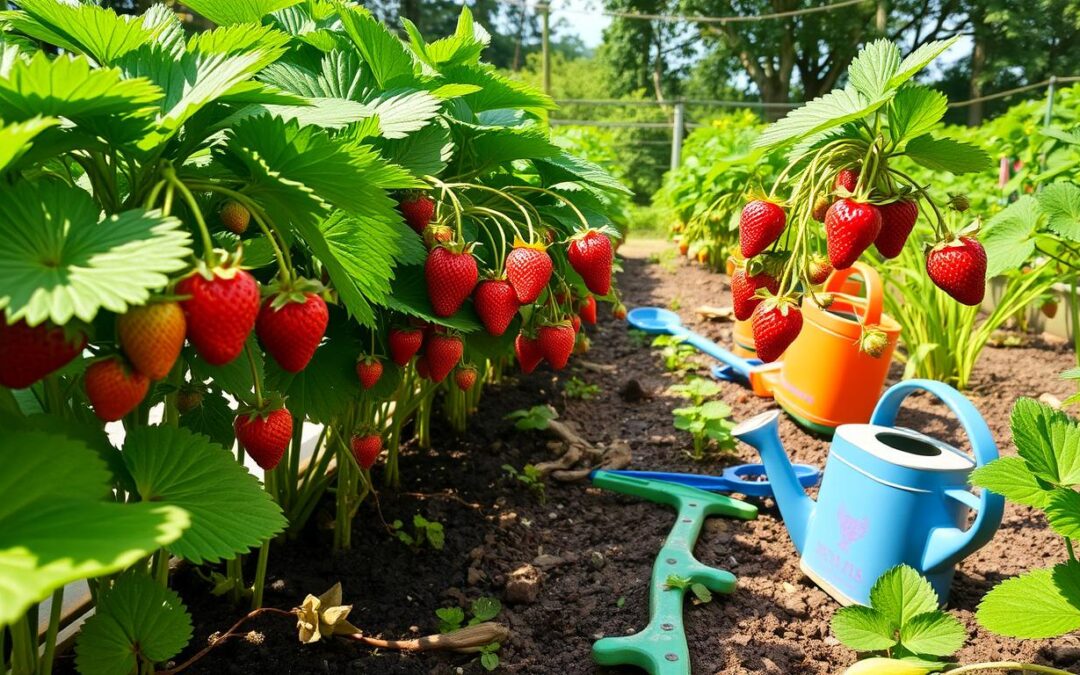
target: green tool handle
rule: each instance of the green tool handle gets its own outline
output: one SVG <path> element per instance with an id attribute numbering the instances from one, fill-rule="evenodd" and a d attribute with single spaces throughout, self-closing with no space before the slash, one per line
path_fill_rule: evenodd
<path id="1" fill-rule="evenodd" d="M 684 589 L 666 587 L 667 578 L 672 575 L 688 578 L 694 583 L 701 583 L 713 592 L 729 593 L 735 589 L 736 579 L 731 573 L 703 565 L 693 556 L 693 548 L 708 515 L 726 515 L 743 519 L 753 519 L 757 513 L 756 507 L 719 495 L 667 482 L 636 478 L 597 471 L 593 476 L 593 484 L 610 490 L 676 506 L 678 512 L 676 522 L 659 553 L 653 568 L 650 589 L 650 622 L 644 630 L 634 635 L 601 639 L 594 643 L 592 653 L 596 663 L 607 666 L 634 665 L 654 675 L 689 675 L 691 671 L 683 619 Z"/>

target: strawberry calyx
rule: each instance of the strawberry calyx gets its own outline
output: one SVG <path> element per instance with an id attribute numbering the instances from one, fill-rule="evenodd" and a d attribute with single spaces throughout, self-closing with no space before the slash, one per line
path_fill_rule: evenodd
<path id="1" fill-rule="evenodd" d="M 218 262 L 212 263 L 203 259 L 198 259 L 193 270 L 181 278 L 185 278 L 197 274 L 211 282 L 214 278 L 233 279 L 241 271 L 247 269 L 241 265 L 243 252 L 242 246 L 237 248 L 233 253 L 222 249 L 214 249 L 213 254 Z"/>
<path id="2" fill-rule="evenodd" d="M 309 293 L 316 295 L 328 300 L 329 290 L 321 281 L 303 278 L 283 280 L 279 279 L 263 288 L 263 297 L 273 297 L 270 307 L 276 311 L 290 303 L 303 304 L 307 302 Z"/>
<path id="3" fill-rule="evenodd" d="M 755 295 L 764 299 L 761 305 L 761 311 L 766 312 L 775 309 L 779 310 L 782 316 L 787 316 L 790 310 L 799 311 L 800 302 L 796 294 L 792 292 L 777 296 L 773 295 L 766 289 L 759 289 Z"/>
<path id="4" fill-rule="evenodd" d="M 545 252 L 547 251 L 548 245 L 541 241 L 537 241 L 527 242 L 519 236 L 515 236 L 512 249 L 525 248 Z"/>
<path id="5" fill-rule="evenodd" d="M 479 245 L 477 242 L 465 242 L 459 239 L 455 239 L 445 242 L 439 242 L 431 249 L 441 248 L 445 249 L 451 253 L 456 255 L 465 254 L 472 254 L 474 248 Z"/>
<path id="6" fill-rule="evenodd" d="M 237 418 L 243 418 L 250 422 L 257 418 L 265 420 L 273 413 L 279 410 L 287 410 L 285 397 L 276 391 L 263 397 L 262 405 L 258 405 L 249 403 L 245 403 L 240 406 L 237 411 Z"/>
<path id="7" fill-rule="evenodd" d="M 621 235 L 612 227 L 608 225 L 604 225 L 598 228 L 592 227 L 581 228 L 568 238 L 567 241 L 574 241 L 583 239 L 596 234 L 606 236 L 615 239 L 619 239 Z"/>

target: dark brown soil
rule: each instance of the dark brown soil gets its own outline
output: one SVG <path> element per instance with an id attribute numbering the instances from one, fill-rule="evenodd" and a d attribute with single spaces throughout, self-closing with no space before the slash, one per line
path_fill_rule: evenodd
<path id="1" fill-rule="evenodd" d="M 578 368 L 557 376 L 545 371 L 490 389 L 466 435 L 460 437 L 436 427 L 433 451 L 410 450 L 402 460 L 407 494 L 381 494 L 382 518 L 409 521 L 416 512 L 445 524 L 445 549 L 413 551 L 387 534 L 370 500 L 355 522 L 352 551 L 330 554 L 330 531 L 314 528 L 304 540 L 276 548 L 271 557 L 266 604 L 287 609 L 341 580 L 354 624 L 385 637 L 412 637 L 436 631 L 435 609 L 490 595 L 502 598 L 506 575 L 523 563 L 535 563 L 543 572 L 540 596 L 533 605 L 505 605 L 500 618 L 514 633 L 500 653 L 502 670 L 526 673 L 635 672 L 597 668 L 590 660 L 590 645 L 600 636 L 634 633 L 647 623 L 649 577 L 655 554 L 674 520 L 671 509 L 580 485 L 548 484 L 546 505 L 506 475 L 501 467 L 551 459 L 542 433 L 515 431 L 502 417 L 513 410 L 549 401 L 593 443 L 629 442 L 636 468 L 717 473 L 726 465 L 757 460 L 749 446 L 697 464 L 687 457 L 690 438 L 672 428 L 670 411 L 682 401 L 663 392 L 678 379 L 664 371 L 655 352 L 639 344 L 605 311 L 586 360 L 618 367 L 612 374 Z M 710 520 L 695 551 L 702 562 L 732 571 L 740 580 L 735 594 L 684 609 L 695 673 L 837 673 L 856 656 L 830 636 L 829 620 L 837 605 L 799 573 L 795 551 L 771 501 L 765 501 L 757 521 Z M 1010 505 L 995 541 L 962 563 L 953 587 L 951 608 L 969 628 L 970 644 L 959 654 L 961 661 L 1014 659 L 1080 670 L 1080 640 L 1074 635 L 1054 641 L 1019 641 L 995 637 L 978 627 L 972 616 L 979 600 L 1001 578 L 1063 560 L 1064 547 L 1032 509 Z M 482 673 L 475 655 L 403 655 L 335 641 L 301 647 L 290 619 L 265 616 L 248 626 L 265 637 L 260 645 L 238 641 L 213 651 L 191 673 Z M 1071 387 L 1056 376 L 1073 363 L 1069 348 L 1031 336 L 1023 347 L 985 350 L 969 394 L 990 425 L 1004 453 L 1011 453 L 1008 414 L 1016 396 L 1068 395 Z M 649 264 L 643 253 L 626 261 L 620 284 L 628 307 L 651 304 L 676 308 L 687 323 L 723 343 L 731 342 L 728 324 L 699 322 L 692 309 L 701 304 L 728 304 L 726 279 L 684 262 Z M 192 652 L 213 632 L 227 628 L 243 612 L 209 597 L 204 584 L 189 576 L 178 581 L 196 622 Z M 958 441 L 947 410 L 926 398 L 914 397 L 899 424 Z M 807 434 L 785 417 L 780 428 L 788 451 L 797 461 L 822 465 L 829 441 Z M 726 385 L 723 396 L 740 420 L 773 406 L 735 385 Z M 573 374 L 602 388 L 595 400 L 565 400 L 560 382 Z M 653 397 L 629 404 L 618 392 L 634 379 Z"/>

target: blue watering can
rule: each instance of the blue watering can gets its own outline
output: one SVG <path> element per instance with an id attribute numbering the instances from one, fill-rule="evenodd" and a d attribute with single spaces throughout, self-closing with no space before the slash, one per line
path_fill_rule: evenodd
<path id="1" fill-rule="evenodd" d="M 885 571 L 901 563 L 912 566 L 931 582 L 943 606 L 947 601 L 956 564 L 992 539 L 1003 517 L 1004 499 L 984 489 L 977 495 L 968 490 L 968 474 L 977 466 L 983 466 L 999 456 L 989 428 L 969 400 L 947 384 L 928 380 L 909 380 L 887 389 L 875 408 L 869 424 L 846 424 L 836 428 L 816 503 L 803 490 L 779 439 L 777 411 L 766 412 L 739 424 L 732 434 L 759 450 L 782 517 L 800 557 L 801 571 L 842 604 L 868 604 L 871 586 Z M 911 393 L 922 390 L 935 394 L 957 416 L 969 438 L 975 459 L 954 447 L 915 431 L 893 426 L 900 404 Z M 965 528 L 970 510 L 977 513 L 973 523 Z"/>
<path id="2" fill-rule="evenodd" d="M 750 360 L 744 359 L 721 347 L 706 337 L 690 330 L 683 325 L 681 319 L 675 312 L 657 307 L 639 307 L 631 310 L 627 315 L 627 321 L 634 328 L 649 334 L 665 334 L 681 339 L 701 352 L 722 362 L 725 366 L 713 372 L 717 377 L 751 384 L 757 390 L 757 375 L 762 362 L 757 359 Z"/>

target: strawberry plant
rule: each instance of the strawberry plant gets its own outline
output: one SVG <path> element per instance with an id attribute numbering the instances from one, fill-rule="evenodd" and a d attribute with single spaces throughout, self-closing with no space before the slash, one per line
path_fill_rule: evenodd
<path id="1" fill-rule="evenodd" d="M 420 514 L 415 514 L 412 520 L 412 533 L 405 531 L 404 523 L 400 520 L 396 520 L 390 525 L 394 535 L 397 539 L 414 550 L 418 550 L 426 544 L 439 551 L 443 548 L 445 541 L 444 529 L 441 523 L 429 521 Z"/>
<path id="2" fill-rule="evenodd" d="M 729 450 L 735 448 L 735 438 L 730 434 L 735 425 L 731 418 L 732 410 L 725 402 L 713 400 L 675 409 L 671 412 L 674 417 L 674 425 L 676 429 L 689 432 L 693 439 L 693 450 L 691 457 L 696 460 L 704 460 L 706 448 L 711 444 L 721 450 Z"/>
<path id="3" fill-rule="evenodd" d="M 544 482 L 542 473 L 533 464 L 527 464 L 519 471 L 509 464 L 504 464 L 502 467 L 503 471 L 511 478 L 534 494 L 540 504 L 546 504 L 546 486 Z"/>
<path id="4" fill-rule="evenodd" d="M 900 254 L 920 212 L 928 221 L 926 273 L 935 284 L 960 303 L 978 305 L 985 291 L 986 255 L 976 238 L 977 222 L 954 228 L 932 197 L 932 184 L 922 184 L 899 167 L 901 156 L 933 171 L 960 174 L 978 171 L 989 165 L 989 156 L 977 146 L 933 134 L 948 106 L 944 95 L 909 81 L 956 40 L 927 43 L 902 60 L 898 47 L 883 39 L 866 45 L 848 67 L 848 85 L 812 101 L 766 128 L 754 142 L 754 147 L 770 150 L 791 146 L 788 163 L 766 193 L 751 193 L 740 215 L 740 250 L 752 265 L 760 254 L 783 254 L 774 292 L 767 287 L 755 291 L 764 301 L 754 308 L 752 318 L 758 356 L 767 362 L 777 359 L 801 331 L 801 296 L 825 308 L 831 300 L 813 291 L 814 260 L 823 251 L 834 269 L 847 269 L 873 245 L 883 257 Z"/>

